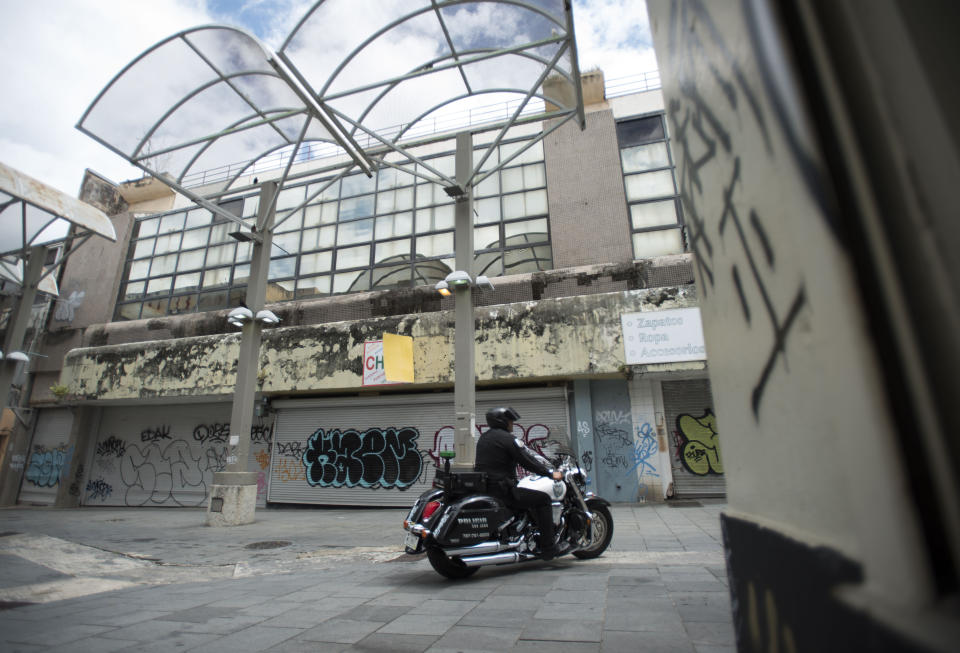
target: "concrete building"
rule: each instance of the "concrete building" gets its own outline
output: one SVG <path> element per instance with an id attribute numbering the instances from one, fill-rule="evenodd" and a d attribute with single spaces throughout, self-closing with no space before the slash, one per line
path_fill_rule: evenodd
<path id="1" fill-rule="evenodd" d="M 522 416 L 516 434 L 541 451 L 572 447 L 590 477 L 594 490 L 611 501 L 638 502 L 724 494 L 724 471 L 699 320 L 698 295 L 674 178 L 674 160 L 658 80 L 606 97 L 602 72 L 585 74 L 586 130 L 567 123 L 479 186 L 474 199 L 476 273 L 489 275 L 496 289 L 474 293 L 478 422 L 492 405 L 511 404 Z M 325 190 L 312 205 L 283 220 L 282 209 L 302 203 L 312 187 L 336 174 L 328 153 L 314 152 L 293 163 L 300 178 L 280 193 L 266 302 L 282 322 L 264 333 L 249 469 L 260 477 L 258 502 L 406 506 L 430 483 L 437 453 L 453 441 L 453 298 L 442 298 L 433 287 L 453 269 L 453 203 L 440 189 L 394 169 L 345 177 Z M 232 226 L 151 178 L 114 185 L 90 172 L 82 196 L 111 213 L 120 241 L 114 246 L 91 243 L 73 257 L 61 281 L 61 299 L 47 326 L 41 358 L 34 360 L 31 435 L 19 476 L 19 494 L 8 489 L 4 500 L 59 505 L 204 505 L 214 471 L 223 470 L 240 338 L 225 317 L 244 297 L 251 247 L 228 236 Z M 415 383 L 390 384 L 382 372 L 382 340 L 385 333 L 413 336 Z M 415 151 L 435 167 L 452 172 L 453 133 Z M 514 127 L 497 151 L 506 158 L 545 125 L 536 123 Z M 224 198 L 222 205 L 244 219 L 257 214 L 257 195 Z M 218 179 L 229 171 L 215 169 L 192 181 L 198 186 Z M 489 143 L 496 133 L 476 130 L 474 144 Z M 260 182 L 278 173 L 277 167 L 256 172 Z"/>

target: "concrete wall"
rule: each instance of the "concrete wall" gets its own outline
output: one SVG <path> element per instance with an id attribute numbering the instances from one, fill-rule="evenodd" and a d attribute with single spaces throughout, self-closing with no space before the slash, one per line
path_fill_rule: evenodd
<path id="1" fill-rule="evenodd" d="M 632 261 L 633 254 L 624 186 L 613 113 L 607 109 L 586 114 L 586 128 L 583 132 L 571 121 L 545 138 L 544 143 L 554 267 L 558 268 L 607 262 Z"/>
<path id="2" fill-rule="evenodd" d="M 724 524 L 740 651 L 763 650 L 778 646 L 805 650 L 853 650 L 879 650 L 872 644 L 898 641 L 886 628 L 931 599 L 931 589 L 918 515 L 904 471 L 903 451 L 892 408 L 905 398 L 887 395 L 881 359 L 890 343 L 877 343 L 854 272 L 853 246 L 844 238 L 844 225 L 856 217 L 838 209 L 801 89 L 789 65 L 788 40 L 778 29 L 773 4 L 649 0 L 650 19 L 661 70 L 690 245 L 694 253 L 718 420 L 723 426 L 723 447 L 729 505 Z M 866 625 L 866 612 L 837 600 L 839 585 L 858 583 L 870 611 L 896 616 L 880 628 Z"/>
<path id="3" fill-rule="evenodd" d="M 668 289 L 638 290 L 477 308 L 477 375 L 479 383 L 538 381 L 575 376 L 621 375 L 625 373 L 620 317 L 625 312 L 653 311 L 697 305 L 696 290 L 692 286 Z M 363 342 L 380 339 L 385 331 L 414 337 L 414 365 L 417 386 L 449 386 L 453 381 L 453 312 L 442 312 L 408 315 L 266 330 L 261 351 L 260 391 L 271 395 L 361 390 Z M 70 389 L 69 402 L 194 398 L 231 394 L 235 383 L 239 333 L 153 341 L 74 350 L 66 358 L 61 382 Z"/>

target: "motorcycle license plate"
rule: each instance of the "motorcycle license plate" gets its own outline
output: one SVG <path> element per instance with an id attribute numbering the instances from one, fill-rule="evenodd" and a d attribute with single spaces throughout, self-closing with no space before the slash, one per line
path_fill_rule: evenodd
<path id="1" fill-rule="evenodd" d="M 404 542 L 405 549 L 412 552 L 416 552 L 420 543 L 420 538 L 416 534 L 412 533 L 407 533 Z"/>

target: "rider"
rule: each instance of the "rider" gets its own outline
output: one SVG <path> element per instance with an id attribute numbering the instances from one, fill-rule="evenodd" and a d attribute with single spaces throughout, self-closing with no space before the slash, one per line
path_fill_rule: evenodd
<path id="1" fill-rule="evenodd" d="M 480 436 L 476 448 L 475 471 L 485 472 L 490 480 L 489 490 L 503 499 L 512 506 L 531 510 L 541 534 L 541 557 L 545 560 L 551 560 L 557 553 L 550 498 L 544 493 L 516 486 L 516 470 L 517 464 L 538 475 L 552 477 L 556 480 L 562 478 L 560 472 L 554 472 L 547 461 L 527 447 L 523 442 L 512 435 L 513 423 L 521 417 L 515 410 L 509 407 L 497 407 L 486 412 L 486 421 L 490 428 Z"/>

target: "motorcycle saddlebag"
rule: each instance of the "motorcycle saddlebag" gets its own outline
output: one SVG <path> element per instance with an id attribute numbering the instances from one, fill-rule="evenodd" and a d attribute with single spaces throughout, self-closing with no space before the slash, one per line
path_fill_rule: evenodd
<path id="1" fill-rule="evenodd" d="M 448 516 L 435 535 L 438 541 L 443 545 L 451 545 L 464 546 L 497 539 L 497 528 L 510 517 L 510 512 L 497 500 L 488 496 L 475 496 L 466 499 L 452 506 Z"/>

